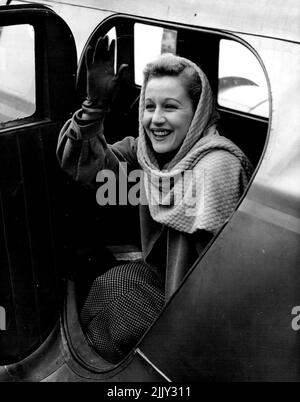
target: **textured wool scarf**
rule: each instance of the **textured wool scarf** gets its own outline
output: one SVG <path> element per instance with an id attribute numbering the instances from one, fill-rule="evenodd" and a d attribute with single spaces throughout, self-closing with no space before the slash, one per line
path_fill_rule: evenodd
<path id="1" fill-rule="evenodd" d="M 214 106 L 214 98 L 207 77 L 197 65 L 185 58 L 177 58 L 196 70 L 201 78 L 202 88 L 201 95 L 195 113 L 184 141 L 172 160 L 160 169 L 156 156 L 148 139 L 142 124 L 142 119 L 145 107 L 145 92 L 146 82 L 144 82 L 141 91 L 139 109 L 139 135 L 137 156 L 144 173 L 144 188 L 151 216 L 155 221 L 186 233 L 192 233 L 200 229 L 204 229 L 213 233 L 217 231 L 233 211 L 248 182 L 252 172 L 252 166 L 241 150 L 227 138 L 219 135 L 216 129 L 216 123 L 218 116 Z M 168 54 L 161 57 L 175 57 Z"/>

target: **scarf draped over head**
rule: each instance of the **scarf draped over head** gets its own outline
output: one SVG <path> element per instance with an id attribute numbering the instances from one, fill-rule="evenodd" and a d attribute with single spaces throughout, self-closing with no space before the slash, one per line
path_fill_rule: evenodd
<path id="1" fill-rule="evenodd" d="M 165 53 L 161 58 L 175 58 L 179 61 L 195 69 L 200 76 L 202 87 L 201 95 L 187 134 L 178 151 L 168 163 L 160 170 L 157 157 L 147 137 L 142 122 L 145 106 L 145 91 L 147 83 L 145 79 L 141 90 L 139 109 L 139 135 L 137 156 L 144 173 L 144 189 L 151 216 L 157 222 L 186 233 L 193 233 L 200 229 L 206 230 L 213 233 L 219 229 L 233 211 L 250 178 L 252 171 L 252 166 L 241 150 L 228 139 L 219 135 L 216 129 L 216 123 L 219 117 L 215 109 L 214 98 L 207 77 L 197 65 L 187 59 Z"/>

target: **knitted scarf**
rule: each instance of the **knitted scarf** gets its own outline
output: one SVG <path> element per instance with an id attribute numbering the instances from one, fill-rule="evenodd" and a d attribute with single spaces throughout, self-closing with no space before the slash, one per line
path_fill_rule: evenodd
<path id="1" fill-rule="evenodd" d="M 233 211 L 248 182 L 252 172 L 252 167 L 247 158 L 239 148 L 227 138 L 219 135 L 216 129 L 216 123 L 218 116 L 214 106 L 214 98 L 207 77 L 197 65 L 187 59 L 179 58 L 195 69 L 201 78 L 202 90 L 198 105 L 186 136 L 181 146 L 173 158 L 160 170 L 158 161 L 142 125 L 142 121 L 145 105 L 145 92 L 146 82 L 144 81 L 141 91 L 139 109 L 139 134 L 137 156 L 144 173 L 144 189 L 151 216 L 157 222 L 186 233 L 193 233 L 201 228 L 213 233 L 217 231 Z M 169 54 L 164 57 L 173 57 Z"/>

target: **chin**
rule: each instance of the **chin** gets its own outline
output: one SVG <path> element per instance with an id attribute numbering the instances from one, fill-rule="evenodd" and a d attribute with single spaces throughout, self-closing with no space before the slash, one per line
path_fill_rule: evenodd
<path id="1" fill-rule="evenodd" d="M 168 153 L 173 151 L 174 149 L 175 148 L 169 145 L 171 144 L 159 144 L 156 142 L 151 142 L 153 150 L 157 153 L 160 154 Z"/>
<path id="2" fill-rule="evenodd" d="M 153 150 L 157 153 L 159 154 L 163 154 L 168 153 L 173 151 L 173 149 L 168 147 L 161 147 L 153 146 Z"/>

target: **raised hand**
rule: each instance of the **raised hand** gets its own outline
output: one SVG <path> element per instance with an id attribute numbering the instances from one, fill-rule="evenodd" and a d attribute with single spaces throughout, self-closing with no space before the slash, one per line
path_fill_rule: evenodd
<path id="1" fill-rule="evenodd" d="M 127 64 L 121 65 L 116 76 L 114 73 L 114 63 L 115 41 L 113 40 L 109 46 L 109 40 L 106 35 L 104 38 L 100 37 L 93 49 L 90 45 L 87 49 L 85 57 L 87 72 L 87 98 L 84 103 L 84 107 L 100 109 L 109 109 L 117 93 L 125 72 L 128 66 Z"/>

